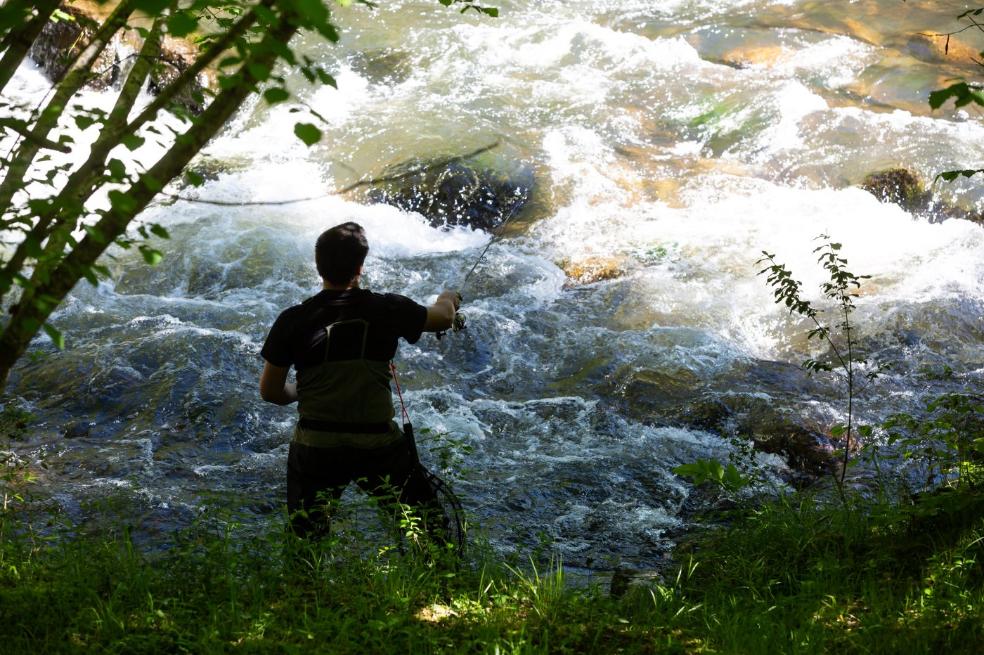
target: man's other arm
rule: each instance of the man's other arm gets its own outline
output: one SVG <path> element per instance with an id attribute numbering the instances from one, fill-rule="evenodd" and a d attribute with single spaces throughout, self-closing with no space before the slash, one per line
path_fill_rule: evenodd
<path id="1" fill-rule="evenodd" d="M 440 294 L 435 302 L 427 308 L 427 314 L 424 326 L 423 331 L 428 332 L 438 332 L 447 330 L 451 328 L 453 324 L 454 316 L 461 302 L 461 295 L 456 291 L 448 289 Z"/>
<path id="2" fill-rule="evenodd" d="M 279 405 L 289 405 L 297 400 L 296 383 L 286 383 L 289 367 L 282 367 L 273 365 L 269 361 L 265 361 L 263 370 L 260 377 L 259 385 L 261 398 L 266 401 Z"/>

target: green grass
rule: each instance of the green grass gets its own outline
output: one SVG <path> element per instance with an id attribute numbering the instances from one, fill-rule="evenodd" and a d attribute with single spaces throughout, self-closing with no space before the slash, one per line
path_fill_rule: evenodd
<path id="1" fill-rule="evenodd" d="M 276 526 L 261 536 L 216 520 L 179 532 L 166 552 L 144 552 L 134 547 L 126 535 L 64 537 L 51 541 L 15 534 L 9 514 L 0 534 L 0 643 L 4 652 L 212 653 L 217 652 L 436 653 L 568 653 L 757 652 L 976 653 L 984 639 L 984 497 L 972 492 L 933 495 L 912 507 L 857 501 L 853 507 L 821 507 L 809 498 L 781 500 L 736 517 L 728 527 L 706 531 L 677 550 L 678 572 L 674 569 L 663 584 L 634 587 L 622 598 L 612 598 L 605 589 L 566 585 L 561 566 L 502 560 L 487 547 L 475 545 L 468 561 L 454 565 L 439 558 L 363 542 L 349 534 L 318 545 L 287 540 Z"/>

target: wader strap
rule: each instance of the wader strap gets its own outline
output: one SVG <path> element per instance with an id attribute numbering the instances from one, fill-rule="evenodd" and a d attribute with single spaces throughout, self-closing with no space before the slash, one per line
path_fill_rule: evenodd
<path id="1" fill-rule="evenodd" d="M 298 426 L 302 428 L 327 432 L 348 433 L 371 434 L 381 434 L 390 432 L 392 428 L 392 424 L 388 422 L 380 423 L 356 423 L 324 421 L 308 418 L 301 417 L 298 422 Z"/>

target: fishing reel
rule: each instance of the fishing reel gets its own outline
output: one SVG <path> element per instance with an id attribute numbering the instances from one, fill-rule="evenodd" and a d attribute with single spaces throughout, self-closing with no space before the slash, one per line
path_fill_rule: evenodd
<path id="1" fill-rule="evenodd" d="M 463 313 L 456 311 L 453 318 L 450 330 L 451 332 L 456 333 L 466 329 L 466 317 Z M 442 331 L 435 333 L 437 339 L 440 340 L 444 337 L 447 331 Z"/>

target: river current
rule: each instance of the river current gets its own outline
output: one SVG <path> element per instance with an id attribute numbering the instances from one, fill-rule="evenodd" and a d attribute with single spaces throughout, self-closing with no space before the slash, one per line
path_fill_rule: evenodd
<path id="1" fill-rule="evenodd" d="M 259 349 L 277 313 L 318 291 L 312 244 L 322 229 L 353 219 L 369 231 L 365 285 L 430 302 L 442 288 L 459 286 L 491 235 L 464 227 L 435 229 L 422 216 L 332 191 L 414 158 L 453 157 L 498 141 L 489 160 L 533 168 L 533 199 L 500 241 L 494 243 L 465 288 L 466 331 L 401 347 L 397 364 L 427 461 L 453 479 L 467 509 L 500 548 L 546 544 L 574 566 L 649 565 L 665 553 L 699 500 L 671 468 L 698 458 L 725 458 L 742 444 L 726 426 L 710 430 L 675 416 L 694 399 L 746 396 L 782 410 L 822 432 L 844 417 L 843 395 L 835 381 L 805 377 L 797 364 L 820 351 L 805 339 L 806 326 L 775 304 L 755 261 L 765 249 L 790 266 L 811 299 L 821 305 L 815 237 L 824 232 L 840 242 L 853 272 L 870 275 L 857 301 L 856 323 L 866 350 L 894 367 L 864 392 L 860 418 L 875 423 L 893 410 L 915 411 L 928 393 L 984 386 L 984 227 L 962 219 L 940 221 L 884 203 L 856 186 L 870 172 L 902 165 L 930 180 L 941 170 L 981 166 L 984 126 L 974 110 L 928 110 L 927 94 L 950 77 L 977 72 L 962 54 L 983 47 L 969 31 L 945 53 L 919 32 L 951 31 L 964 5 L 952 2 L 899 1 L 502 1 L 500 19 L 449 11 L 435 2 L 398 2 L 339 10 L 340 44 L 303 38 L 301 48 L 335 72 L 338 88 L 311 88 L 291 77 L 298 96 L 323 117 L 316 121 L 287 106 L 248 105 L 201 156 L 213 174 L 203 187 L 180 192 L 208 200 L 258 202 L 316 197 L 303 203 L 235 207 L 160 201 L 140 218 L 169 228 L 162 264 L 148 268 L 134 251 L 114 251 L 112 281 L 78 287 L 53 319 L 68 341 L 60 353 L 42 336 L 14 373 L 9 392 L 38 418 L 27 440 L 9 444 L 22 457 L 43 464 L 40 483 L 51 507 L 78 521 L 106 512 L 105 497 L 125 499 L 111 507 L 149 532 L 166 534 L 212 505 L 240 507 L 258 522 L 278 518 L 293 411 L 258 399 Z M 984 188 L 976 178 L 933 187 L 936 198 L 979 212 Z M 44 93 L 47 81 L 29 64 L 14 80 L 22 101 Z M 781 487 L 792 472 L 782 456 L 759 453 L 768 486 Z M 292 135 L 296 120 L 317 122 L 326 136 L 310 149 Z M 576 268 L 608 271 L 600 281 L 570 279 Z"/>

